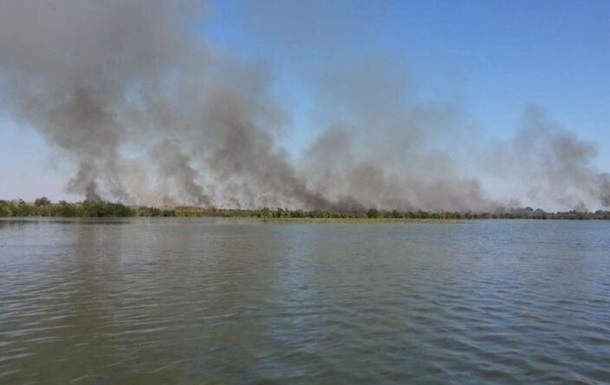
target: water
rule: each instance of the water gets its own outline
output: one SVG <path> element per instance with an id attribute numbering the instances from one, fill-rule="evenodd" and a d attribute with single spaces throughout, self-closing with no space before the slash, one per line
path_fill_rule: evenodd
<path id="1" fill-rule="evenodd" d="M 241 221 L 186 219 L 97 221 L 0 220 L 0 384 L 483 384 L 598 384 L 610 382 L 610 222 L 584 221 L 480 221 L 463 224 L 275 224 Z"/>

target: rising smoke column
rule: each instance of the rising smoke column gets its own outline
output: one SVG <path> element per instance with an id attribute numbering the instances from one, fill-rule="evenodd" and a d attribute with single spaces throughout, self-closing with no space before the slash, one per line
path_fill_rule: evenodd
<path id="1" fill-rule="evenodd" d="M 127 167 L 123 153 L 130 141 L 139 140 L 148 132 L 136 133 L 128 123 L 130 114 L 145 112 L 147 106 L 140 106 L 137 101 L 140 88 L 155 85 L 161 87 L 173 71 L 180 71 L 184 64 L 181 58 L 189 54 L 189 40 L 184 26 L 190 24 L 190 13 L 196 14 L 197 2 L 142 1 L 122 1 L 114 0 L 99 2 L 72 0 L 54 0 L 46 1 L 26 0 L 21 1 L 5 1 L 0 4 L 0 66 L 4 79 L 2 91 L 3 101 L 17 121 L 38 130 L 45 139 L 58 150 L 60 156 L 68 158 L 76 165 L 76 173 L 67 186 L 69 191 L 85 195 L 89 199 L 98 199 L 102 196 L 132 203 L 138 201 L 124 174 Z"/>
<path id="2" fill-rule="evenodd" d="M 117 199 L 127 203 L 185 203 L 208 206 L 212 201 L 207 190 L 215 190 L 238 206 L 279 205 L 324 206 L 328 203 L 321 197 L 307 190 L 294 173 L 286 157 L 275 144 L 268 126 L 276 126 L 282 112 L 267 101 L 267 81 L 258 68 L 243 68 L 218 54 L 215 60 L 213 49 L 205 46 L 196 29 L 203 11 L 197 1 L 175 1 L 153 0 L 87 2 L 78 0 L 24 1 L 0 3 L 0 65 L 3 75 L 3 99 L 13 117 L 23 125 L 32 126 L 56 149 L 60 157 L 69 159 L 77 169 L 67 186 L 68 190 L 94 200 L 102 198 Z"/>
<path id="3" fill-rule="evenodd" d="M 334 123 L 307 150 L 304 163 L 306 177 L 313 189 L 332 199 L 346 199 L 366 207 L 375 207 L 387 210 L 438 210 L 481 211 L 493 209 L 494 203 L 486 197 L 478 181 L 469 175 L 464 175 L 456 159 L 462 144 L 467 145 L 466 138 L 456 139 L 461 136 L 460 112 L 450 103 L 424 103 L 416 101 L 410 81 L 403 72 L 398 71 L 390 58 L 379 57 L 352 64 L 349 69 L 324 77 L 320 93 L 321 105 L 328 106 L 323 113 L 326 120 Z"/>
<path id="4" fill-rule="evenodd" d="M 526 108 L 521 122 L 513 137 L 508 140 L 491 145 L 489 152 L 480 158 L 488 171 L 503 178 L 505 183 L 511 184 L 513 197 L 520 200 L 519 204 L 550 205 L 554 208 L 586 211 L 590 205 L 596 206 L 609 207 L 610 186 L 608 174 L 599 171 L 593 164 L 599 150 L 594 144 L 580 139 L 570 132 L 563 129 L 551 119 L 543 108 L 532 104 Z"/>

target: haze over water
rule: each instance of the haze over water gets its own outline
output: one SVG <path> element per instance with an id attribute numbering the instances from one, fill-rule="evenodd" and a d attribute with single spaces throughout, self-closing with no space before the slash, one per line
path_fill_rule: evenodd
<path id="1" fill-rule="evenodd" d="M 610 223 L 606 221 L 479 221 L 462 224 L 331 224 L 268 224 L 254 221 L 182 219 L 79 220 L 0 220 L 0 384 L 182 384 L 205 383 L 240 384 L 286 383 L 321 384 L 456 384 L 477 383 L 510 384 L 602 384 L 610 380 L 610 258 Z"/>

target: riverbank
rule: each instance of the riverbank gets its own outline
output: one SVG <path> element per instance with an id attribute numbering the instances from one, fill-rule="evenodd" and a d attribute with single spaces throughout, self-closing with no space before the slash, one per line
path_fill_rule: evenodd
<path id="1" fill-rule="evenodd" d="M 380 210 L 373 208 L 350 211 L 305 210 L 291 210 L 283 208 L 271 209 L 266 207 L 258 209 L 226 209 L 210 207 L 184 206 L 165 207 L 129 206 L 118 202 L 96 201 L 86 201 L 73 203 L 62 201 L 54 203 L 45 198 L 40 198 L 32 203 L 21 200 L 0 200 L 0 217 L 44 217 L 69 218 L 76 217 L 89 218 L 112 217 L 192 217 L 257 218 L 267 221 L 319 223 L 336 223 L 365 221 L 375 223 L 417 222 L 415 223 L 448 222 L 484 219 L 523 219 L 546 220 L 560 219 L 581 220 L 610 220 L 610 211 L 581 212 L 573 210 L 562 212 L 547 212 L 540 209 L 524 208 L 498 209 L 493 212 L 451 211 L 432 211 L 418 210 L 414 211 Z"/>
<path id="2" fill-rule="evenodd" d="M 354 217 L 345 217 L 303 218 L 295 218 L 285 217 L 283 218 L 260 218 L 260 221 L 267 223 L 290 224 L 365 224 L 462 224 L 467 222 L 465 220 L 436 218 L 382 218 Z"/>

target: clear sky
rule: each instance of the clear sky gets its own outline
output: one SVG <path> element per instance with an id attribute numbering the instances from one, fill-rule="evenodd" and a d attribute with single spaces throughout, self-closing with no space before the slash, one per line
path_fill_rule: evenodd
<path id="1" fill-rule="evenodd" d="M 459 105 L 470 121 L 489 138 L 509 139 L 517 127 L 527 105 L 534 104 L 543 108 L 560 127 L 597 146 L 599 153 L 595 164 L 601 171 L 610 171 L 610 0 L 563 1 L 559 0 L 497 1 L 394 1 L 334 0 L 268 1 L 219 0 L 210 2 L 207 17 L 202 26 L 202 36 L 214 47 L 229 54 L 268 68 L 274 91 L 291 112 L 292 121 L 281 141 L 295 158 L 322 130 L 316 110 L 317 87 L 324 77 L 371 58 L 381 58 L 388 68 L 409 84 L 409 93 L 421 101 L 448 101 Z M 4 114 L 0 116 L 0 199 L 24 198 L 29 201 L 44 194 L 52 199 L 82 199 L 65 194 L 62 187 L 69 178 L 35 130 L 19 126 Z"/>

